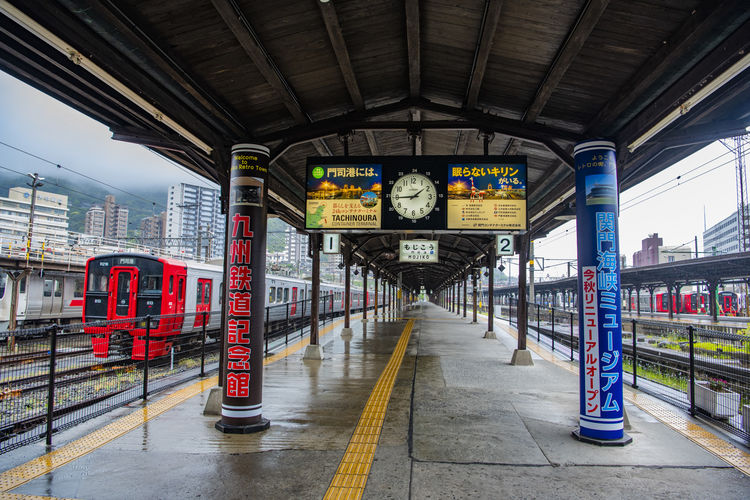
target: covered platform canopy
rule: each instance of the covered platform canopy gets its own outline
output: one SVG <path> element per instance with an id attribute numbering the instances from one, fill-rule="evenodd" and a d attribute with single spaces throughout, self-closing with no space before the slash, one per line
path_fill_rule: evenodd
<path id="1" fill-rule="evenodd" d="M 745 1 L 633 0 L 469 0 L 446 2 L 439 0 L 278 0 L 270 3 L 241 0 L 110 1 L 74 0 L 0 0 L 0 68 L 110 127 L 115 139 L 143 144 L 226 188 L 230 145 L 251 141 L 271 147 L 270 210 L 298 228 L 304 228 L 306 157 L 317 155 L 391 155 L 516 154 L 528 156 L 528 211 L 532 238 L 539 238 L 565 221 L 574 203 L 573 144 L 582 139 L 605 137 L 617 143 L 620 189 L 626 189 L 692 153 L 713 140 L 744 133 L 748 122 L 750 12 Z M 394 277 L 402 271 L 404 282 L 434 290 L 467 270 L 488 249 L 489 237 L 440 233 L 440 266 L 397 263 L 398 235 L 348 234 L 357 262 L 366 262 Z"/>

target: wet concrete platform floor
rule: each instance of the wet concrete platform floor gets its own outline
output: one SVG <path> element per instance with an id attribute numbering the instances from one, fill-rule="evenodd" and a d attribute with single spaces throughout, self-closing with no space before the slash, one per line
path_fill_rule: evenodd
<path id="1" fill-rule="evenodd" d="M 535 356 L 534 367 L 509 366 L 513 342 L 482 339 L 486 324 L 475 325 L 432 304 L 422 304 L 384 321 L 352 321 L 354 336 L 347 342 L 335 331 L 321 338 L 326 358 L 322 361 L 302 361 L 302 351 L 265 367 L 263 415 L 272 421 L 269 431 L 252 435 L 224 435 L 213 428 L 217 417 L 202 416 L 207 390 L 125 435 L 68 464 L 11 491 L 16 494 L 77 498 L 303 498 L 320 499 L 325 495 L 364 406 L 406 324 L 406 318 L 416 318 L 403 363 L 398 373 L 363 498 L 600 498 L 604 497 L 683 498 L 750 498 L 750 478 L 634 406 L 627 405 L 634 444 L 623 448 L 602 448 L 574 441 L 569 434 L 577 425 L 578 376 Z"/>

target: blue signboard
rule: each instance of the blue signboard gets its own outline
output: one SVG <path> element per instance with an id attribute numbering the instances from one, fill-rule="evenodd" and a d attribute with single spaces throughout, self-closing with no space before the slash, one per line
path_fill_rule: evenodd
<path id="1" fill-rule="evenodd" d="M 622 346 L 618 215 L 618 194 L 614 143 L 601 140 L 582 142 L 575 146 L 578 267 L 580 382 L 580 436 L 601 440 L 615 440 L 624 438 L 622 374 Z"/>

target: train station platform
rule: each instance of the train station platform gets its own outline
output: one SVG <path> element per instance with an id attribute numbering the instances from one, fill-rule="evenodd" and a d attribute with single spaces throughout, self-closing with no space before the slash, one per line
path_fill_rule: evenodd
<path id="1" fill-rule="evenodd" d="M 202 415 L 214 378 L 187 385 L 143 404 L 133 404 L 55 436 L 56 448 L 49 454 L 42 443 L 3 455 L 0 498 L 46 497 L 95 499 L 140 498 L 256 498 L 261 499 L 380 498 L 698 498 L 745 499 L 750 497 L 750 456 L 693 422 L 686 414 L 648 396 L 626 388 L 626 404 L 633 444 L 623 447 L 600 447 L 575 441 L 570 432 L 577 427 L 578 381 L 575 367 L 540 351 L 533 353 L 534 366 L 510 366 L 515 341 L 512 330 L 497 321 L 498 340 L 482 339 L 487 323 L 476 323 L 431 304 L 420 303 L 386 318 L 352 321 L 353 335 L 341 337 L 342 322 L 332 324 L 321 337 L 325 358 L 321 361 L 304 360 L 302 344 L 268 358 L 264 374 L 263 415 L 272 422 L 268 431 L 248 435 L 222 434 L 213 428 L 218 417 Z"/>

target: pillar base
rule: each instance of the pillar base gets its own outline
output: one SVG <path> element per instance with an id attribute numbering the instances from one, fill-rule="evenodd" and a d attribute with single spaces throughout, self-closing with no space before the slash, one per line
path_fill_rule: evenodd
<path id="1" fill-rule="evenodd" d="M 488 331 L 485 331 L 483 338 L 488 339 L 497 339 L 497 337 L 494 331 Z"/>
<path id="2" fill-rule="evenodd" d="M 520 366 L 533 366 L 534 364 L 529 350 L 523 349 L 524 350 L 515 349 L 510 363 L 511 365 Z"/>
<path id="3" fill-rule="evenodd" d="M 221 415 L 222 393 L 222 387 L 214 387 L 210 390 L 206 404 L 203 411 L 203 415 Z"/>
<path id="4" fill-rule="evenodd" d="M 622 438 L 618 439 L 611 440 L 605 439 L 600 439 L 584 436 L 580 434 L 580 427 L 571 432 L 571 435 L 577 440 L 585 443 L 598 445 L 599 446 L 618 446 L 622 447 L 632 443 L 633 440 L 632 437 L 624 433 Z"/>
<path id="5" fill-rule="evenodd" d="M 350 340 L 353 336 L 353 332 L 352 328 L 344 327 L 346 328 L 342 328 L 340 336 L 346 340 Z"/>
<path id="6" fill-rule="evenodd" d="M 266 430 L 270 427 L 270 420 L 263 418 L 259 422 L 252 424 L 240 426 L 224 424 L 220 421 L 216 422 L 215 427 L 218 430 L 224 433 L 235 434 L 249 434 Z"/>
<path id="7" fill-rule="evenodd" d="M 367 323 L 368 321 L 368 319 L 367 318 L 363 318 L 361 321 L 363 322 L 361 323 Z"/>
<path id="8" fill-rule="evenodd" d="M 324 359 L 322 347 L 320 344 L 312 345 L 312 344 L 307 346 L 302 360 L 320 360 Z"/>

